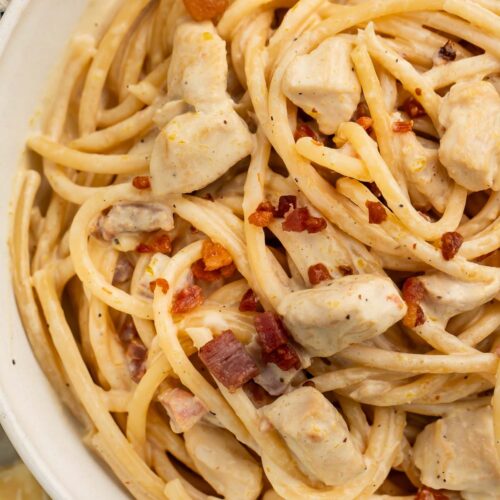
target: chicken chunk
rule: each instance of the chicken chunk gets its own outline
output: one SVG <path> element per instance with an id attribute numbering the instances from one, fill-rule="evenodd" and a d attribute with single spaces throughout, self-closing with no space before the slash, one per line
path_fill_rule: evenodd
<path id="1" fill-rule="evenodd" d="M 444 212 L 451 192 L 452 184 L 445 168 L 439 163 L 438 154 L 438 148 L 433 146 L 433 142 L 420 140 L 412 131 L 404 133 L 397 133 L 393 135 L 393 144 L 397 160 L 408 181 L 410 194 L 413 203 L 421 209 L 433 207 L 440 213 Z M 400 113 L 396 113 L 392 116 L 394 121 L 402 121 Z"/>
<path id="2" fill-rule="evenodd" d="M 314 288 L 291 293 L 282 300 L 277 310 L 284 317 L 284 321 L 296 341 L 303 346 L 311 356 L 330 356 L 353 343 L 364 341 L 378 335 L 403 318 L 406 312 L 406 306 L 397 288 L 389 278 L 368 274 L 343 277 Z"/>
<path id="3" fill-rule="evenodd" d="M 340 485 L 352 479 L 364 471 L 365 467 L 363 456 L 354 444 L 344 419 L 331 403 L 317 390 L 311 387 L 302 387 L 279 398 L 273 403 L 261 409 L 262 414 L 267 418 L 283 437 L 289 448 L 294 455 L 301 470 L 313 480 L 319 480 L 328 485 L 333 486 Z"/>
<path id="4" fill-rule="evenodd" d="M 494 86 L 489 82 L 476 82 L 456 83 L 442 102 L 439 113 L 439 119 L 446 131 L 441 140 L 439 155 L 440 161 L 446 168 L 450 176 L 459 184 L 471 191 L 477 191 L 489 189 L 500 190 L 500 175 L 499 171 L 500 157 L 500 97 Z"/>
<path id="5" fill-rule="evenodd" d="M 318 121 L 320 131 L 328 135 L 335 133 L 340 123 L 350 120 L 360 100 L 361 88 L 354 71 L 350 56 L 353 45 L 350 36 L 340 35 L 328 39 L 323 42 L 313 51 L 309 54 L 299 56 L 291 62 L 285 74 L 282 86 L 284 94 L 296 105 Z"/>
<path id="6" fill-rule="evenodd" d="M 203 188 L 220 177 L 236 163 L 250 154 L 253 145 L 252 136 L 243 120 L 234 110 L 234 104 L 226 90 L 228 74 L 225 43 L 218 35 L 212 23 L 208 22 L 198 23 L 186 22 L 179 27 L 175 35 L 173 52 L 168 77 L 168 96 L 169 102 L 185 103 L 191 107 L 188 111 L 175 117 L 164 126 L 155 142 L 150 165 L 153 192 L 158 195 L 190 192 Z"/>
<path id="7" fill-rule="evenodd" d="M 122 203 L 113 206 L 107 214 L 100 217 L 97 224 L 97 229 L 104 240 L 109 241 L 126 234 L 145 232 L 151 232 L 159 230 L 170 231 L 174 226 L 173 214 L 170 208 L 160 203 Z"/>
<path id="8" fill-rule="evenodd" d="M 461 491 L 465 498 L 488 498 L 487 494 L 494 498 L 500 498 L 500 461 L 494 445 L 495 441 L 492 410 L 490 405 L 473 411 L 463 410 L 457 411 L 426 426 L 417 438 L 414 448 L 414 462 L 421 472 L 421 479 L 424 484 L 433 488 Z"/>
<path id="9" fill-rule="evenodd" d="M 423 285 L 425 289 L 424 299 L 420 304 L 424 311 L 428 319 L 442 322 L 445 326 L 448 320 L 458 314 L 472 310 L 492 300 L 500 290 L 500 284 L 498 280 L 487 283 L 463 281 L 443 273 L 435 272 L 417 278 Z"/>
<path id="10" fill-rule="evenodd" d="M 263 487 L 262 478 L 262 470 L 252 457 L 230 432 L 207 424 L 199 423 L 184 433 L 186 448 L 201 475 L 218 493 L 228 500 L 252 500 L 257 499 Z"/>

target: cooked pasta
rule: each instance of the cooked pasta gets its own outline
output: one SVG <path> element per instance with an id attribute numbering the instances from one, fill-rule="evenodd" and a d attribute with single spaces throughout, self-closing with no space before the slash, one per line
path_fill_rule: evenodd
<path id="1" fill-rule="evenodd" d="M 85 439 L 136 499 L 389 499 L 500 498 L 500 393 L 498 389 L 500 341 L 500 140 L 500 9 L 496 0 L 210 0 L 95 0 L 70 42 L 38 130 L 27 140 L 27 147 L 41 163 L 24 162 L 15 188 L 11 241 L 14 287 L 25 330 L 45 374 L 85 429 Z"/>

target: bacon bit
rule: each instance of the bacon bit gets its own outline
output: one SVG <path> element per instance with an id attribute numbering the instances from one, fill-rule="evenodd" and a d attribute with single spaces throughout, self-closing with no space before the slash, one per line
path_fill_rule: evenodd
<path id="1" fill-rule="evenodd" d="M 210 271 L 206 270 L 205 265 L 202 259 L 201 259 L 192 264 L 191 268 L 193 275 L 195 279 L 202 280 L 208 282 L 214 282 L 221 279 L 221 274 L 217 271 Z"/>
<path id="2" fill-rule="evenodd" d="M 271 312 L 265 312 L 257 315 L 254 319 L 254 323 L 257 333 L 257 339 L 264 353 L 269 353 L 288 342 L 288 333 L 279 316 Z"/>
<path id="3" fill-rule="evenodd" d="M 137 253 L 161 253 L 165 254 L 170 255 L 172 251 L 172 245 L 171 240 L 169 236 L 165 234 L 162 234 L 152 239 L 146 243 L 140 243 L 136 248 Z"/>
<path id="4" fill-rule="evenodd" d="M 255 212 L 250 215 L 248 220 L 252 224 L 259 227 L 267 227 L 271 223 L 274 218 L 273 211 L 274 213 L 274 207 L 269 201 L 260 203 Z"/>
<path id="5" fill-rule="evenodd" d="M 248 289 L 243 296 L 240 302 L 239 307 L 239 311 L 244 312 L 254 312 L 258 310 L 259 301 L 257 296 L 252 289 Z"/>
<path id="6" fill-rule="evenodd" d="M 308 268 L 308 277 L 311 284 L 314 285 L 318 284 L 323 281 L 327 280 L 332 279 L 332 277 L 327 268 L 323 263 L 318 263 L 313 265 Z"/>
<path id="7" fill-rule="evenodd" d="M 163 278 L 159 278 L 155 280 L 150 282 L 149 285 L 151 292 L 155 293 L 154 292 L 157 286 L 161 288 L 163 293 L 165 294 L 168 292 L 169 288 L 169 283 Z"/>
<path id="8" fill-rule="evenodd" d="M 365 116 L 360 116 L 356 121 L 356 123 L 360 125 L 363 129 L 367 131 L 368 130 L 372 127 L 373 123 L 373 119 L 371 117 Z"/>
<path id="9" fill-rule="evenodd" d="M 251 400 L 256 408 L 260 408 L 269 404 L 273 402 L 274 398 L 262 387 L 251 380 L 243 386 L 244 390 L 247 395 Z"/>
<path id="10" fill-rule="evenodd" d="M 113 285 L 125 283 L 125 282 L 129 281 L 132 276 L 134 269 L 132 265 L 125 255 L 120 254 L 115 269 L 113 277 L 113 282 L 112 280 Z"/>
<path id="11" fill-rule="evenodd" d="M 278 347 L 269 353 L 263 352 L 262 356 L 263 360 L 267 363 L 271 363 L 275 364 L 282 370 L 287 371 L 293 368 L 300 369 L 301 365 L 301 362 L 294 348 L 288 343 Z"/>
<path id="12" fill-rule="evenodd" d="M 177 293 L 174 299 L 172 310 L 173 314 L 182 314 L 187 312 L 195 308 L 200 305 L 204 303 L 204 298 L 202 289 L 196 285 L 191 285 L 193 286 L 188 286 Z"/>
<path id="13" fill-rule="evenodd" d="M 222 267 L 219 271 L 222 277 L 227 279 L 228 278 L 232 277 L 237 270 L 236 266 L 233 261 L 232 263 L 226 266 Z"/>
<path id="14" fill-rule="evenodd" d="M 204 240 L 202 248 L 202 259 L 205 265 L 205 269 L 208 271 L 213 271 L 232 264 L 233 260 L 230 254 L 223 246 L 218 243 L 214 243 L 208 240 Z"/>
<path id="15" fill-rule="evenodd" d="M 280 196 L 278 203 L 278 208 L 273 210 L 273 214 L 275 218 L 282 218 L 292 209 L 297 209 L 297 197 L 293 195 L 286 195 L 284 196 Z"/>
<path id="16" fill-rule="evenodd" d="M 463 236 L 457 232 L 447 232 L 442 235 L 441 240 L 441 251 L 443 258 L 447 261 L 453 259 L 462 245 L 464 240 Z"/>
<path id="17" fill-rule="evenodd" d="M 366 205 L 368 209 L 369 215 L 369 224 L 379 224 L 387 220 L 387 214 L 385 209 L 382 203 L 378 202 L 366 201 Z"/>
<path id="18" fill-rule="evenodd" d="M 126 345 L 126 344 L 130 343 L 133 339 L 138 338 L 138 333 L 136 329 L 135 325 L 131 317 L 127 315 L 127 317 L 118 333 L 118 336 L 121 342 Z"/>
<path id="19" fill-rule="evenodd" d="M 307 207 L 300 208 L 296 208 L 288 213 L 284 222 L 282 224 L 283 231 L 296 232 L 301 232 L 306 230 L 310 233 L 315 233 L 319 232 L 327 227 L 327 224 L 325 219 L 321 217 L 315 217 L 311 216 Z"/>
<path id="20" fill-rule="evenodd" d="M 403 321 L 404 327 L 413 328 L 422 325 L 426 321 L 424 313 L 419 304 L 425 298 L 425 288 L 419 279 L 413 277 L 408 279 L 404 282 L 402 292 L 403 298 L 407 305 L 408 309 Z"/>
<path id="21" fill-rule="evenodd" d="M 179 388 L 173 388 L 165 391 L 158 396 L 158 400 L 165 409 L 170 419 L 170 424 L 173 431 L 177 433 L 182 433 L 192 428 L 208 411 L 208 410 L 201 400 L 189 392 Z"/>
<path id="22" fill-rule="evenodd" d="M 316 133 L 306 124 L 305 123 L 301 123 L 297 125 L 297 127 L 294 136 L 295 141 L 297 141 L 302 138 L 305 137 L 309 137 L 317 141 L 318 141 L 318 137 Z"/>
<path id="23" fill-rule="evenodd" d="M 184 0 L 184 4 L 187 10 L 193 19 L 198 22 L 210 20 L 224 13 L 228 5 L 228 0 Z"/>
<path id="24" fill-rule="evenodd" d="M 246 350 L 243 344 L 236 338 L 231 330 L 223 331 L 220 336 L 210 341 L 201 348 L 198 353 L 200 359 L 214 377 L 232 393 L 259 374 L 259 370 L 257 366 Z"/>
<path id="25" fill-rule="evenodd" d="M 149 189 L 151 186 L 150 176 L 137 176 L 135 178 L 134 176 L 132 183 L 135 188 L 141 190 Z"/>
<path id="26" fill-rule="evenodd" d="M 412 131 L 413 129 L 413 124 L 414 124 L 413 120 L 409 120 L 411 121 L 396 121 L 392 124 L 392 128 L 393 132 L 398 133 L 407 133 Z"/>
<path id="27" fill-rule="evenodd" d="M 146 371 L 146 362 L 148 350 L 144 345 L 140 339 L 133 339 L 128 345 L 126 351 L 126 355 L 128 362 L 128 369 L 131 377 L 134 382 L 139 383 Z"/>
<path id="28" fill-rule="evenodd" d="M 409 117 L 413 119 L 421 117 L 428 115 L 425 110 L 418 100 L 410 96 L 403 104 L 402 108 L 406 113 Z"/>
<path id="29" fill-rule="evenodd" d="M 353 275 L 354 272 L 352 267 L 350 266 L 346 266 L 342 265 L 337 267 L 340 273 L 344 276 Z"/>
<path id="30" fill-rule="evenodd" d="M 438 52 L 438 56 L 442 59 L 446 61 L 453 61 L 455 60 L 457 55 L 456 50 L 454 44 L 451 40 L 448 40 L 444 46 L 440 48 Z"/>
<path id="31" fill-rule="evenodd" d="M 449 500 L 449 497 L 445 494 L 437 490 L 435 490 L 426 486 L 422 486 L 424 487 L 420 488 L 416 496 L 415 495 L 415 500 Z"/>

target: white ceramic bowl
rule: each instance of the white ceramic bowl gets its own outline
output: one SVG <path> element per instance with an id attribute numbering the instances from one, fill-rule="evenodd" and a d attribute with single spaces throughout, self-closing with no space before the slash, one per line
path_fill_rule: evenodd
<path id="1" fill-rule="evenodd" d="M 84 500 L 95 499 L 115 500 L 129 498 L 122 488 L 116 483 L 108 469 L 82 443 L 79 429 L 60 403 L 57 396 L 45 378 L 32 353 L 19 318 L 11 285 L 9 257 L 7 243 L 9 224 L 9 203 L 19 158 L 29 131 L 30 120 L 44 95 L 50 73 L 57 64 L 70 34 L 88 0 L 14 0 L 0 23 L 0 235 L 0 309 L 2 323 L 0 337 L 0 422 L 22 458 L 52 499 Z"/>

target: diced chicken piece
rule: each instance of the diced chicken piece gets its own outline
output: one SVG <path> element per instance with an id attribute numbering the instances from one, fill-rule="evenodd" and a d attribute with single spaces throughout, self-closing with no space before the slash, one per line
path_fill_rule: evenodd
<path id="1" fill-rule="evenodd" d="M 445 210 L 451 191 L 452 183 L 444 167 L 439 162 L 437 145 L 435 148 L 432 142 L 419 140 L 414 132 L 410 132 L 393 134 L 393 145 L 395 149 L 395 156 L 409 183 L 410 195 L 414 204 L 422 209 L 433 207 L 441 213 Z M 394 113 L 393 121 L 402 121 L 400 113 Z"/>
<path id="2" fill-rule="evenodd" d="M 262 414 L 267 418 L 283 437 L 289 448 L 294 455 L 301 470 L 312 480 L 319 480 L 328 485 L 333 486 L 341 485 L 357 476 L 365 470 L 365 466 L 363 456 L 354 444 L 344 419 L 331 403 L 317 390 L 311 387 L 302 387 L 279 398 L 273 403 L 261 409 Z"/>
<path id="3" fill-rule="evenodd" d="M 446 131 L 441 140 L 439 155 L 440 161 L 447 169 L 450 176 L 459 184 L 472 191 L 491 189 L 500 190 L 500 97 L 494 86 L 490 82 L 477 82 L 457 83 L 451 89 L 442 102 L 439 113 L 439 119 Z"/>
<path id="4" fill-rule="evenodd" d="M 340 123 L 349 120 L 355 111 L 360 100 L 361 88 L 354 71 L 350 55 L 353 45 L 349 36 L 340 35 L 327 39 L 309 54 L 299 56 L 291 62 L 285 74 L 282 86 L 284 93 L 292 102 L 318 121 L 320 131 L 328 135 L 335 133 Z"/>
<path id="5" fill-rule="evenodd" d="M 186 432 L 184 436 L 187 450 L 202 477 L 221 495 L 228 500 L 252 500 L 257 499 L 263 487 L 262 478 L 262 470 L 252 457 L 230 432 L 225 430 L 205 424 L 199 423 Z"/>
<path id="6" fill-rule="evenodd" d="M 473 411 L 465 410 L 457 411 L 426 426 L 417 438 L 414 448 L 414 462 L 421 472 L 421 479 L 424 484 L 435 489 L 443 489 L 461 491 L 465 498 L 495 498 L 500 498 L 500 462 L 495 446 L 492 409 L 487 406 Z"/>
<path id="7" fill-rule="evenodd" d="M 226 90 L 228 71 L 225 42 L 218 35 L 211 22 L 197 23 L 187 22 L 180 26 L 175 35 L 173 52 L 168 77 L 168 98 L 172 101 L 180 100 L 192 106 L 194 110 L 180 115 L 170 120 L 157 137 L 153 150 L 150 168 L 153 192 L 159 194 L 191 192 L 203 188 L 220 177 L 231 167 L 251 153 L 253 143 L 251 134 L 245 122 L 234 110 L 234 104 Z"/>
<path id="8" fill-rule="evenodd" d="M 389 278 L 368 274 L 347 276 L 328 282 L 314 288 L 291 293 L 283 299 L 277 310 L 284 318 L 285 325 L 289 328 L 295 340 L 304 347 L 309 354 L 315 356 L 330 356 L 353 343 L 365 341 L 378 335 L 403 318 L 406 312 L 406 306 L 397 288 Z"/>
<path id="9" fill-rule="evenodd" d="M 100 217 L 97 224 L 97 228 L 104 240 L 110 241 L 117 237 L 128 234 L 144 232 L 153 232 L 159 230 L 170 231 L 174 226 L 173 215 L 171 209 L 163 204 L 155 203 L 121 203 L 113 206 L 107 214 Z"/>
<path id="10" fill-rule="evenodd" d="M 208 411 L 206 407 L 201 400 L 189 392 L 179 388 L 173 388 L 165 391 L 158 396 L 158 399 L 165 409 L 170 418 L 170 424 L 173 431 L 177 433 L 182 433 L 192 428 L 195 424 L 199 422 Z"/>
<path id="11" fill-rule="evenodd" d="M 449 319 L 458 314 L 472 310 L 492 300 L 500 290 L 500 283 L 497 279 L 489 283 L 463 281 L 443 273 L 436 272 L 414 278 L 421 282 L 425 289 L 424 299 L 420 304 L 424 311 L 427 318 L 433 320 L 443 322 L 445 325 Z"/>

